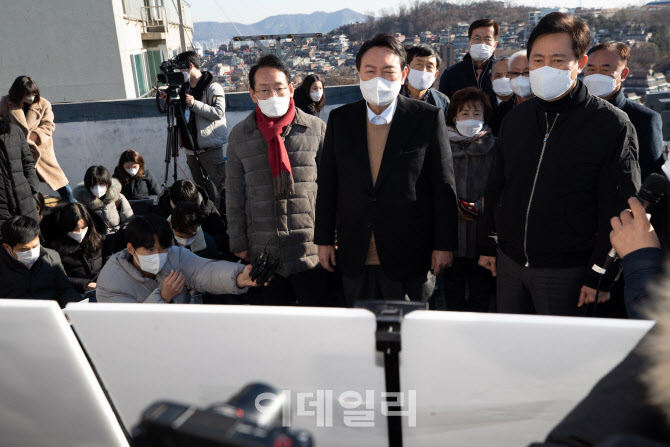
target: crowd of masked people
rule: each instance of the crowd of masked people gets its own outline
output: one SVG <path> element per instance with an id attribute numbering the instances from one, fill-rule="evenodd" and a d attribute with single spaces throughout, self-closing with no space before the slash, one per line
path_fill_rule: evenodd
<path id="1" fill-rule="evenodd" d="M 632 48 L 621 42 L 606 42 L 589 48 L 591 37 L 588 25 L 570 15 L 556 12 L 543 17 L 529 37 L 525 49 L 505 58 L 495 58 L 500 28 L 494 20 L 482 19 L 470 24 L 467 56 L 457 64 L 442 70 L 440 57 L 430 46 L 405 47 L 390 34 L 379 34 L 364 43 L 355 58 L 363 99 L 331 110 L 326 124 L 320 117 L 326 105 L 322 79 L 312 74 L 295 88 L 289 67 L 275 55 L 262 56 L 249 72 L 249 93 L 257 108 L 228 132 L 222 89 L 205 70 L 194 51 L 178 56 L 189 64 L 180 96 L 186 123 L 182 130 L 194 137 L 186 151 L 192 178 L 161 187 L 135 150 L 124 151 L 112 172 L 103 166 L 90 166 L 74 190 L 58 164 L 52 142 L 53 112 L 32 79 L 20 76 L 0 103 L 0 281 L 3 297 L 57 300 L 61 305 L 93 296 L 98 302 L 350 306 L 363 299 L 429 301 L 431 309 L 571 316 L 603 315 L 668 320 L 670 299 L 651 313 L 649 287 L 662 273 L 663 249 L 668 247 L 668 204 L 664 197 L 650 215 L 636 196 L 643 180 L 655 174 L 664 179 L 670 174 L 659 115 L 623 95 Z M 618 367 L 548 436 L 545 446 L 655 446 L 670 441 L 667 413 L 667 325 L 659 323 L 658 329 Z M 274 276 L 262 285 L 252 278 L 252 263 L 264 253 L 277 261 Z M 48 208 L 39 193 L 40 181 L 58 192 L 64 204 Z M 612 247 L 621 259 L 605 263 Z M 651 403 L 643 396 L 651 389 L 656 395 Z M 649 374 L 640 374 L 654 358 Z"/>
<path id="2" fill-rule="evenodd" d="M 606 42 L 590 48 L 589 26 L 572 16 L 556 12 L 545 17 L 531 33 L 525 49 L 505 58 L 495 59 L 500 27 L 493 19 L 476 20 L 469 28 L 469 52 L 460 63 L 444 69 L 439 55 L 428 45 L 405 47 L 393 36 L 381 33 L 364 43 L 355 57 L 363 99 L 330 111 L 327 124 L 320 118 L 326 102 L 322 78 L 310 74 L 295 88 L 288 65 L 274 55 L 261 56 L 249 72 L 249 93 L 257 108 L 228 132 L 223 91 L 192 51 L 178 56 L 189 64 L 180 96 L 193 146 L 185 149 L 193 180 L 180 180 L 163 189 L 135 150 L 123 151 L 114 170 L 91 165 L 73 190 L 57 161 L 52 142 L 53 112 L 32 78 L 20 76 L 0 103 L 2 257 L 0 275 L 7 296 L 75 301 L 87 294 L 101 302 L 198 302 L 272 305 L 353 306 L 357 300 L 379 299 L 428 301 L 432 309 L 585 316 L 599 297 L 601 315 L 640 317 L 637 306 L 646 299 L 645 283 L 629 273 L 644 270 L 651 256 L 657 263 L 667 236 L 665 212 L 651 219 L 660 239 L 654 255 L 633 252 L 603 275 L 602 266 L 611 247 L 612 219 L 627 211 L 643 180 L 653 173 L 663 173 L 664 158 L 660 115 L 625 98 L 623 86 L 631 50 L 625 43 Z M 274 277 L 266 284 L 255 284 L 246 268 L 265 251 L 278 261 Z M 38 193 L 40 180 L 59 193 L 64 204 L 46 208 Z"/>

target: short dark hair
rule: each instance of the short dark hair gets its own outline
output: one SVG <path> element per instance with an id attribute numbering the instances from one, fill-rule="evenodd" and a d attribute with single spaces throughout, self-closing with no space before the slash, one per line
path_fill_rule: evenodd
<path id="1" fill-rule="evenodd" d="M 275 55 L 269 54 L 259 58 L 254 66 L 250 69 L 249 76 L 249 85 L 251 89 L 255 89 L 255 75 L 259 68 L 273 68 L 278 70 L 284 73 L 286 77 L 287 84 L 291 84 L 291 77 L 290 70 L 287 64 L 281 59 Z"/>
<path id="2" fill-rule="evenodd" d="M 117 165 L 114 171 L 114 176 L 119 180 L 121 184 L 127 184 L 133 179 L 125 170 L 124 165 L 126 162 L 130 162 L 139 164 L 140 168 L 137 174 L 138 177 L 144 177 L 144 171 L 145 165 L 143 157 L 135 150 L 130 149 L 123 152 L 120 157 Z"/>
<path id="3" fill-rule="evenodd" d="M 179 54 L 176 58 L 177 61 L 187 61 L 193 64 L 194 67 L 198 69 L 201 67 L 201 61 L 199 55 L 194 51 L 187 51 Z"/>
<path id="4" fill-rule="evenodd" d="M 159 216 L 153 214 L 149 214 L 144 216 L 136 216 L 131 219 L 125 230 L 125 234 L 126 242 L 131 244 L 134 249 L 141 248 L 152 249 L 155 244 L 154 234 L 158 237 L 159 244 L 163 248 L 168 248 L 172 246 L 173 238 L 172 230 L 167 220 Z"/>
<path id="5" fill-rule="evenodd" d="M 95 165 L 88 168 L 85 174 L 84 179 L 85 188 L 89 189 L 95 185 L 103 185 L 107 187 L 107 188 L 111 187 L 112 178 L 109 172 L 105 167 L 100 165 L 96 166 Z"/>
<path id="6" fill-rule="evenodd" d="M 99 252 L 102 248 L 104 238 L 97 230 L 96 225 L 91 213 L 85 206 L 79 203 L 68 203 L 61 206 L 58 212 L 57 231 L 61 237 L 66 236 L 68 232 L 73 231 L 76 227 L 79 221 L 83 219 L 86 223 L 88 229 L 86 234 L 80 245 L 82 253 L 89 256 L 94 255 Z"/>
<path id="7" fill-rule="evenodd" d="M 439 68 L 441 64 L 441 58 L 438 52 L 431 47 L 422 43 L 421 45 L 406 47 L 406 58 L 407 64 L 411 64 L 412 60 L 416 57 L 436 57 L 436 68 Z"/>
<path id="8" fill-rule="evenodd" d="M 578 60 L 585 55 L 590 42 L 590 31 L 588 25 L 584 21 L 577 19 L 571 15 L 558 12 L 553 12 L 542 18 L 537 25 L 532 31 L 527 43 L 527 50 L 529 61 L 531 57 L 532 47 L 536 39 L 544 35 L 550 34 L 567 33 L 570 37 L 572 41 L 572 51 Z"/>
<path id="9" fill-rule="evenodd" d="M 485 27 L 493 27 L 494 33 L 494 40 L 497 41 L 500 34 L 500 27 L 498 23 L 491 19 L 480 19 L 473 22 L 470 26 L 468 30 L 468 39 L 470 39 L 474 30 L 478 28 Z"/>
<path id="10" fill-rule="evenodd" d="M 188 180 L 177 180 L 168 188 L 170 200 L 171 200 L 173 204 L 176 204 L 183 201 L 189 202 L 197 204 L 198 200 L 199 192 L 196 185 L 192 182 Z"/>
<path id="11" fill-rule="evenodd" d="M 315 82 L 321 82 L 324 89 L 324 93 L 321 98 L 318 102 L 314 103 L 314 109 L 318 112 L 322 110 L 325 105 L 325 87 L 322 79 L 316 74 L 307 75 L 298 88 L 300 89 L 307 100 L 312 103 L 310 96 L 310 90 L 312 86 Z"/>
<path id="12" fill-rule="evenodd" d="M 26 244 L 32 241 L 39 236 L 40 232 L 39 223 L 29 216 L 15 216 L 4 222 L 0 230 L 2 236 L 3 242 L 12 247 L 21 244 Z"/>
<path id="13" fill-rule="evenodd" d="M 447 124 L 455 128 L 457 115 L 463 108 L 467 104 L 481 103 L 484 110 L 484 123 L 486 124 L 490 122 L 492 111 L 488 95 L 476 87 L 467 87 L 457 91 L 451 98 L 447 113 Z"/>
<path id="14" fill-rule="evenodd" d="M 189 202 L 179 202 L 172 211 L 170 221 L 173 230 L 175 230 L 181 233 L 188 233 L 203 223 L 206 217 L 206 215 L 197 204 Z"/>
<path id="15" fill-rule="evenodd" d="M 405 49 L 399 40 L 393 35 L 386 33 L 378 33 L 371 39 L 363 43 L 356 56 L 356 67 L 360 72 L 362 57 L 366 52 L 375 47 L 383 47 L 389 49 L 399 57 L 401 69 L 404 69 L 407 63 L 407 57 Z"/>
<path id="16" fill-rule="evenodd" d="M 9 90 L 9 100 L 13 103 L 19 105 L 25 96 L 32 94 L 36 96 L 34 103 L 38 103 L 40 100 L 40 94 L 38 86 L 32 78 L 23 75 L 16 78 Z"/>
<path id="17" fill-rule="evenodd" d="M 608 41 L 595 46 L 588 50 L 587 55 L 588 56 L 595 52 L 603 50 L 610 51 L 616 51 L 620 59 L 624 62 L 625 66 L 627 66 L 630 59 L 631 49 L 630 51 L 630 46 L 622 42 Z"/>

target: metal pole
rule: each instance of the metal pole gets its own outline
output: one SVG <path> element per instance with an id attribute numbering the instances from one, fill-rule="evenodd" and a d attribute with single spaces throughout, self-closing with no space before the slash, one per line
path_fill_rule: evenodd
<path id="1" fill-rule="evenodd" d="M 181 51 L 179 52 L 183 52 L 187 50 L 186 45 L 185 33 L 184 28 L 183 18 L 182 1 L 180 0 L 175 0 L 177 1 L 177 5 L 179 20 L 180 42 L 181 47 Z"/>

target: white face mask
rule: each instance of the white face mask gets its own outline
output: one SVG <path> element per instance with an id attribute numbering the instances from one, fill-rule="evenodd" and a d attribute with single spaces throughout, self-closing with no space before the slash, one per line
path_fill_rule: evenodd
<path id="1" fill-rule="evenodd" d="M 139 266 L 144 272 L 155 275 L 158 274 L 165 265 L 167 261 L 168 253 L 160 253 L 149 255 L 140 255 L 135 252 Z"/>
<path id="2" fill-rule="evenodd" d="M 41 245 L 37 245 L 36 247 L 31 250 L 22 252 L 15 252 L 17 260 L 25 265 L 29 268 L 36 262 L 39 257 Z"/>
<path id="3" fill-rule="evenodd" d="M 381 106 L 388 105 L 396 99 L 402 86 L 402 82 L 400 80 L 396 81 L 389 81 L 381 77 L 377 77 L 367 81 L 360 80 L 360 89 L 365 100 L 369 103 L 375 106 Z"/>
<path id="4" fill-rule="evenodd" d="M 187 71 L 182 72 L 182 73 L 184 77 L 184 82 L 188 82 L 190 79 L 190 73 Z"/>
<path id="5" fill-rule="evenodd" d="M 466 120 L 461 120 L 456 122 L 456 127 L 459 133 L 464 136 L 469 137 L 473 137 L 483 129 L 484 122 L 479 120 L 471 119 Z"/>
<path id="6" fill-rule="evenodd" d="M 493 90 L 498 96 L 503 97 L 510 96 L 513 92 L 511 85 L 511 81 L 510 78 L 502 77 L 504 78 L 499 78 L 492 81 Z"/>
<path id="7" fill-rule="evenodd" d="M 88 228 L 85 228 L 79 232 L 68 232 L 67 235 L 74 240 L 79 243 L 81 243 L 87 233 Z"/>
<path id="8" fill-rule="evenodd" d="M 125 169 L 126 172 L 130 175 L 134 177 L 139 171 L 139 168 L 133 168 L 131 169 Z"/>
<path id="9" fill-rule="evenodd" d="M 585 76 L 583 81 L 588 90 L 591 95 L 597 96 L 602 98 L 610 95 L 616 89 L 617 83 L 616 79 L 606 75 L 598 74 L 590 74 L 592 75 Z"/>
<path id="10" fill-rule="evenodd" d="M 25 97 L 24 102 L 28 104 L 32 104 L 34 101 L 36 97 L 35 95 L 31 95 L 33 96 L 29 96 Z"/>
<path id="11" fill-rule="evenodd" d="M 323 95 L 323 91 L 321 90 L 320 90 L 316 92 L 310 92 L 310 97 L 312 101 L 316 103 L 320 101 Z"/>
<path id="12" fill-rule="evenodd" d="M 530 82 L 533 93 L 538 97 L 546 101 L 550 101 L 557 98 L 562 95 L 570 89 L 574 82 L 571 75 L 574 70 L 562 70 L 548 66 L 544 66 L 530 71 Z"/>
<path id="13" fill-rule="evenodd" d="M 107 190 L 107 186 L 103 185 L 94 185 L 91 189 L 91 193 L 95 196 L 99 198 L 103 197 L 106 194 Z"/>
<path id="14" fill-rule="evenodd" d="M 261 111 L 266 117 L 271 118 L 275 118 L 284 116 L 287 112 L 290 106 L 290 96 L 273 96 L 265 100 L 258 99 L 258 105 Z"/>
<path id="15" fill-rule="evenodd" d="M 409 84 L 417 90 L 422 91 L 429 89 L 433 85 L 435 81 L 435 73 L 431 72 L 415 70 L 410 68 L 410 71 L 408 77 Z"/>
<path id="16" fill-rule="evenodd" d="M 530 81 L 530 78 L 525 76 L 518 76 L 515 78 L 511 79 L 510 83 L 513 92 L 516 95 L 523 98 L 528 97 L 532 93 Z"/>
<path id="17" fill-rule="evenodd" d="M 187 239 L 183 238 L 180 237 L 175 235 L 175 239 L 177 242 L 179 246 L 184 247 L 190 246 L 194 242 L 198 235 L 199 234 L 195 233 L 197 234 Z"/>
<path id="18" fill-rule="evenodd" d="M 492 56 L 493 52 L 493 46 L 485 44 L 473 44 L 470 48 L 470 55 L 472 59 L 478 62 L 484 61 L 488 59 Z"/>

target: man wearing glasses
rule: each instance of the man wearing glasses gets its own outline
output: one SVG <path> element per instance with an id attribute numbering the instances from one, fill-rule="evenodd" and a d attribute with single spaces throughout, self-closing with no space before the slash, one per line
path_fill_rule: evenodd
<path id="1" fill-rule="evenodd" d="M 249 73 L 249 93 L 257 108 L 231 130 L 228 144 L 225 186 L 226 207 L 231 251 L 245 262 L 252 262 L 265 250 L 280 263 L 273 280 L 266 287 L 258 288 L 249 298 L 252 304 L 271 305 L 325 305 L 323 287 L 328 281 L 325 271 L 319 267 L 317 248 L 314 244 L 314 225 L 317 188 L 317 158 L 323 146 L 326 125 L 323 121 L 296 108 L 293 101 L 294 87 L 288 65 L 274 54 L 260 57 Z"/>
<path id="2" fill-rule="evenodd" d="M 496 22 L 490 19 L 480 19 L 470 25 L 468 33 L 468 52 L 462 61 L 448 68 L 442 75 L 440 80 L 439 91 L 445 94 L 450 98 L 457 91 L 467 87 L 476 87 L 486 92 L 490 99 L 491 106 L 495 108 L 497 103 L 491 80 L 492 71 L 495 60 L 494 53 L 497 47 L 500 28 Z"/>

